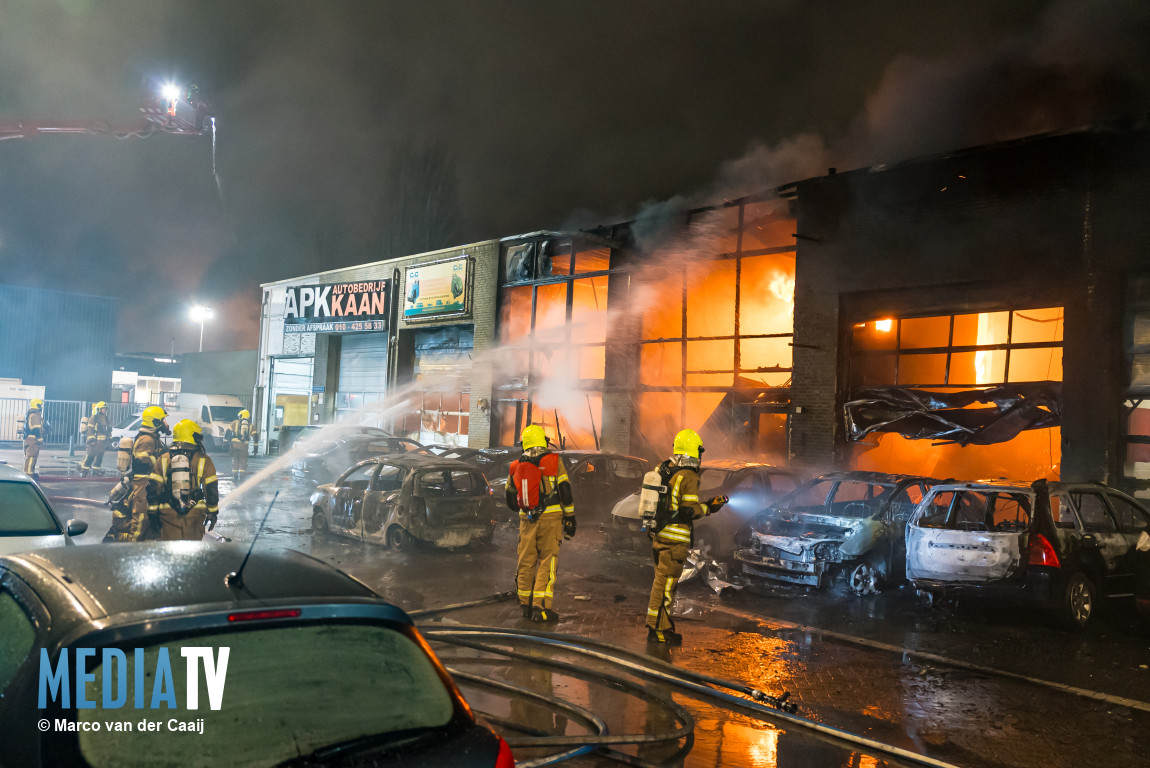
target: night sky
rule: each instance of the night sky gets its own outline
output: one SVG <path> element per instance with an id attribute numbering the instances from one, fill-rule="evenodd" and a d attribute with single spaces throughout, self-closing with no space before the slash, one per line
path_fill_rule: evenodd
<path id="1" fill-rule="evenodd" d="M 198 300 L 219 309 L 205 336 L 205 349 L 252 349 L 256 344 L 261 282 L 525 231 L 621 221 L 677 195 L 700 204 L 819 174 L 831 164 L 843 169 L 1150 112 L 1150 3 L 1087 1 L 818 2 L 814 0 L 499 2 L 471 0 L 456 2 L 268 2 L 248 0 L 0 0 L 0 122 L 26 119 L 131 121 L 149 91 L 168 79 L 197 84 L 217 116 L 216 181 L 211 138 L 160 135 L 137 141 L 98 136 L 56 136 L 0 141 L 0 282 L 115 296 L 122 299 L 118 351 L 195 350 L 199 328 L 186 319 L 186 306 Z M 419 218 L 430 200 L 436 212 L 429 227 Z"/>

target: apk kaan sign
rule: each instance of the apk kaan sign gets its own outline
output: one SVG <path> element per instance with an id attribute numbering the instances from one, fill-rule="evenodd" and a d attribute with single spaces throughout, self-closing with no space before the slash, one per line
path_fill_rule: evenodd
<path id="1" fill-rule="evenodd" d="M 362 282 L 320 285 L 287 287 L 284 317 L 284 333 L 334 333 L 387 330 L 390 304 L 389 279 Z"/>

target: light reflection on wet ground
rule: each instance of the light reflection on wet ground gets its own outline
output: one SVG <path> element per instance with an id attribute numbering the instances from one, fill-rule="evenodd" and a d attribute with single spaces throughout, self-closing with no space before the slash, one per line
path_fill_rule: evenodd
<path id="1" fill-rule="evenodd" d="M 699 584 L 687 584 L 681 591 L 679 630 L 688 638 L 685 647 L 662 651 L 679 666 L 746 682 L 773 694 L 789 689 L 809 718 L 966 766 L 1137 765 L 1150 751 L 1150 715 L 1030 685 L 827 639 L 818 632 L 748 618 L 764 616 L 1006 669 L 1122 696 L 1150 700 L 1150 642 L 1121 621 L 1104 621 L 1083 636 L 1062 632 L 1020 612 L 986 607 L 963 610 L 954 616 L 918 607 L 905 589 L 870 598 L 810 593 L 794 588 L 751 590 L 721 599 Z M 347 570 L 404 608 L 414 610 L 483 597 L 511 588 L 516 533 L 509 525 L 499 528 L 492 550 L 394 552 L 348 539 L 315 539 L 310 532 L 309 488 L 282 475 L 247 494 L 240 505 L 225 506 L 217 531 L 239 542 L 252 541 L 274 488 L 282 490 L 258 546 L 299 549 Z M 554 631 L 598 637 L 639 651 L 645 648 L 642 621 L 651 575 L 644 558 L 605 558 L 601 539 L 583 528 L 561 554 L 557 608 L 564 617 Z M 826 741 L 789 726 L 773 725 L 714 705 L 676 696 L 696 716 L 696 741 L 685 766 L 843 766 L 847 768 L 894 764 Z M 502 678 L 544 691 L 555 691 L 606 716 L 617 733 L 659 728 L 659 716 L 642 702 L 564 675 L 506 664 L 487 667 Z M 439 621 L 541 629 L 518 618 L 514 605 L 500 603 L 443 615 Z M 88 520 L 92 527 L 76 543 L 97 544 L 111 521 L 106 507 L 60 504 L 60 516 Z M 106 498 L 108 483 L 70 483 L 46 488 L 49 494 Z M 475 707 L 510 716 L 510 702 L 464 685 Z M 523 717 L 558 728 L 553 713 L 523 710 Z M 643 747 L 654 763 L 669 748 L 659 745 Z M 575 766 L 616 765 L 602 759 L 582 758 Z M 230 479 L 223 479 L 220 491 L 230 493 Z M 445 656 L 460 654 L 459 649 L 442 649 Z"/>

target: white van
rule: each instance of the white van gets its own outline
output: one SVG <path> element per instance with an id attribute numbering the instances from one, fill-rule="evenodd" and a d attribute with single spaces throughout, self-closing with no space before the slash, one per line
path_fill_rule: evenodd
<path id="1" fill-rule="evenodd" d="M 225 450 L 228 446 L 224 433 L 245 407 L 238 397 L 227 395 L 211 395 L 191 393 L 180 393 L 175 407 L 167 408 L 168 415 L 167 422 L 170 428 L 184 418 L 192 419 L 198 423 L 203 431 L 205 448 L 210 451 L 217 450 Z M 112 440 L 113 446 L 123 436 L 134 436 L 139 430 L 142 418 L 138 415 L 127 422 L 114 427 L 112 431 Z"/>

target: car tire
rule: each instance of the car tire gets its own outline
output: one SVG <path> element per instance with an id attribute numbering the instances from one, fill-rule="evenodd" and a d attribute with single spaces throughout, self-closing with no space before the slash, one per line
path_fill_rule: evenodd
<path id="1" fill-rule="evenodd" d="M 386 542 L 389 548 L 398 551 L 407 551 L 411 549 L 415 541 L 408 532 L 399 525 L 393 525 L 387 529 L 386 538 Z"/>
<path id="2" fill-rule="evenodd" d="M 317 508 L 313 510 L 312 523 L 312 531 L 315 536 L 326 536 L 330 531 L 327 519 L 326 514 L 323 510 Z"/>
<path id="3" fill-rule="evenodd" d="M 1077 631 L 1084 630 L 1089 623 L 1097 607 L 1097 595 L 1093 582 L 1081 572 L 1074 572 L 1069 577 L 1063 590 L 1060 608 L 1060 618 L 1063 624 L 1069 629 Z"/>
<path id="4" fill-rule="evenodd" d="M 854 594 L 862 596 L 878 594 L 882 581 L 881 573 L 875 564 L 868 559 L 863 559 L 856 564 L 847 572 L 847 586 Z"/>

